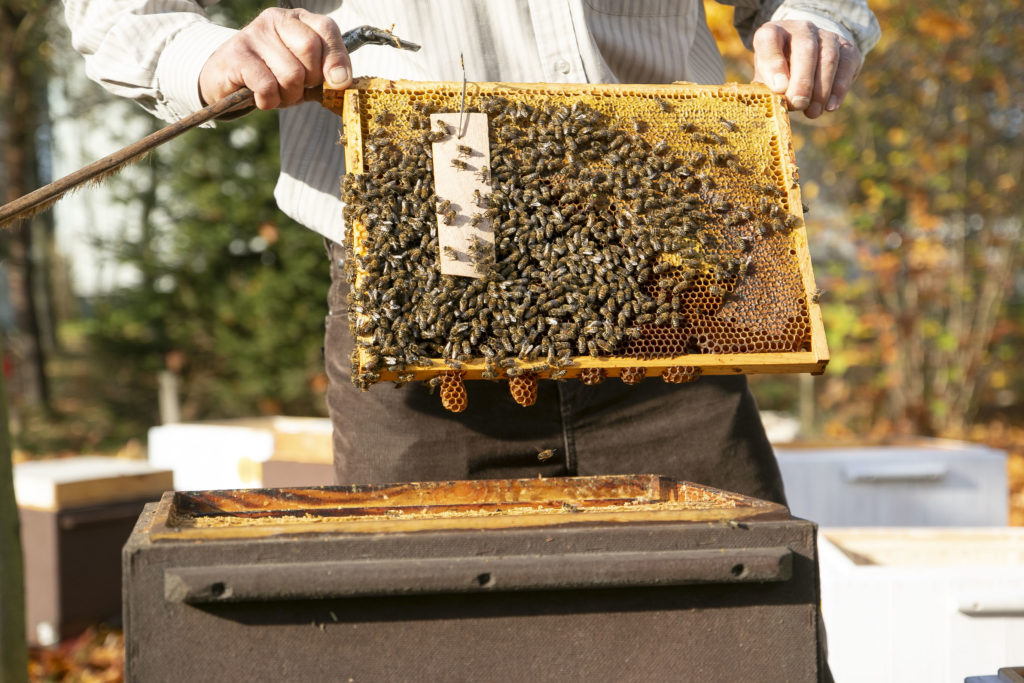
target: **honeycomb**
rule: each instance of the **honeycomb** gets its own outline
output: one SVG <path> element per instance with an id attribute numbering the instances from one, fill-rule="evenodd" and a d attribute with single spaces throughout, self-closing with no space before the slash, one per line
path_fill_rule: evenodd
<path id="1" fill-rule="evenodd" d="M 623 367 L 620 372 L 620 378 L 623 383 L 631 385 L 637 384 L 646 377 L 646 370 L 642 367 Z"/>
<path id="2" fill-rule="evenodd" d="M 527 407 L 534 405 L 537 398 L 537 377 L 531 373 L 508 378 L 508 382 L 510 391 L 516 403 L 522 406 Z"/>
<path id="3" fill-rule="evenodd" d="M 665 369 L 662 373 L 662 377 L 665 382 L 675 384 L 687 383 L 695 381 L 701 376 L 701 370 L 695 367 L 679 366 L 672 366 Z"/>
<path id="4" fill-rule="evenodd" d="M 450 370 L 439 372 L 440 384 L 440 395 L 442 403 L 445 409 L 456 413 L 464 411 L 468 405 L 468 397 L 463 380 L 463 376 L 461 372 Z"/>
<path id="5" fill-rule="evenodd" d="M 345 116 L 348 174 L 343 178 L 350 322 L 357 343 L 352 380 L 364 390 L 377 381 L 441 378 L 442 396 L 462 392 L 450 405 L 466 407 L 461 379 L 508 379 L 514 400 L 526 406 L 539 378 L 597 383 L 610 374 L 632 384 L 653 373 L 672 383 L 692 381 L 702 373 L 823 371 L 828 357 L 814 290 L 786 112 L 780 100 L 761 86 L 584 86 L 525 84 L 471 84 L 464 110 L 488 114 L 491 166 L 474 169 L 492 188 L 476 207 L 457 207 L 433 193 L 432 143 L 443 133 L 430 129 L 429 114 L 460 112 L 462 84 L 401 82 L 361 79 L 343 95 L 325 90 L 324 104 Z M 486 213 L 494 229 L 495 255 L 480 279 L 440 275 L 436 216 L 454 210 Z"/>

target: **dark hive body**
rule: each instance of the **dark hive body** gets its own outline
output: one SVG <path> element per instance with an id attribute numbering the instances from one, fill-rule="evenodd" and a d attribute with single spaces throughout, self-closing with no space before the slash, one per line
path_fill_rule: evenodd
<path id="1" fill-rule="evenodd" d="M 491 164 L 473 170 L 488 181 L 492 192 L 473 207 L 452 206 L 434 193 L 431 144 L 444 134 L 430 127 L 429 113 L 459 112 L 461 87 L 362 89 L 352 101 L 359 115 L 363 173 L 351 173 L 343 180 L 351 288 L 350 318 L 357 341 L 353 378 L 362 388 L 382 379 L 421 378 L 437 375 L 513 380 L 515 400 L 529 406 L 536 379 L 578 377 L 590 383 L 615 374 L 631 384 L 655 373 L 672 382 L 693 381 L 700 373 L 695 356 L 810 352 L 813 333 L 807 290 L 809 268 L 801 268 L 802 228 L 794 178 L 785 172 L 772 96 L 756 90 L 712 97 L 704 90 L 665 87 L 663 96 L 615 91 L 565 93 L 496 86 L 466 97 L 466 110 L 489 114 Z M 487 215 L 494 229 L 495 257 L 482 264 L 487 276 L 479 279 L 440 275 L 437 217 L 450 210 Z"/>

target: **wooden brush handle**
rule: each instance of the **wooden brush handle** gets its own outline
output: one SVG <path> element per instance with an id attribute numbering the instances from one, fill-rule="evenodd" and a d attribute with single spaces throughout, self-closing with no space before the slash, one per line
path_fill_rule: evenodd
<path id="1" fill-rule="evenodd" d="M 254 106 L 254 94 L 247 86 L 242 88 L 216 102 L 125 147 L 53 182 L 0 207 L 0 227 L 4 227 L 18 219 L 28 217 L 48 206 L 70 191 L 88 182 L 98 180 L 137 160 L 156 147 L 204 123 L 237 109 Z"/>

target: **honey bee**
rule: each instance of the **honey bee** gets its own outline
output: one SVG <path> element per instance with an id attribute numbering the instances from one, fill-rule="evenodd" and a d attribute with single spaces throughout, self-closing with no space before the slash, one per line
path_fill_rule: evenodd
<path id="1" fill-rule="evenodd" d="M 451 160 L 451 166 L 456 168 L 460 170 L 469 170 L 470 167 L 468 163 L 460 159 L 456 158 Z"/>
<path id="2" fill-rule="evenodd" d="M 710 152 L 711 161 L 714 165 L 720 167 L 726 167 L 730 162 L 734 162 L 737 156 L 733 153 L 728 151 L 713 151 Z"/>
<path id="3" fill-rule="evenodd" d="M 714 211 L 718 213 L 727 213 L 732 211 L 734 207 L 731 201 L 715 197 L 711 202 L 711 206 Z"/>
<path id="4" fill-rule="evenodd" d="M 410 382 L 414 379 L 414 373 L 409 372 L 407 373 L 398 373 L 394 382 L 394 386 L 396 389 L 404 386 Z"/>
<path id="5" fill-rule="evenodd" d="M 539 462 L 544 462 L 552 458 L 556 454 L 556 449 L 549 449 L 538 449 L 537 458 Z"/>
<path id="6" fill-rule="evenodd" d="M 718 119 L 720 124 L 729 132 L 735 132 L 738 128 L 737 124 L 720 116 Z"/>
<path id="7" fill-rule="evenodd" d="M 753 186 L 754 190 L 766 197 L 782 198 L 784 196 L 782 191 L 773 185 L 761 184 L 757 184 Z"/>
<path id="8" fill-rule="evenodd" d="M 444 136 L 449 136 L 449 126 L 442 120 L 437 120 L 435 124 L 435 128 L 436 132 Z"/>
<path id="9" fill-rule="evenodd" d="M 751 271 L 753 267 L 752 262 L 753 256 L 747 256 L 740 264 L 737 270 L 738 275 L 742 277 L 747 275 Z"/>
<path id="10" fill-rule="evenodd" d="M 474 152 L 472 148 L 468 146 L 460 144 L 456 146 L 458 155 L 464 157 L 469 157 L 473 156 Z"/>
<path id="11" fill-rule="evenodd" d="M 433 104 L 428 100 L 414 100 L 411 106 L 418 113 L 422 115 L 428 115 L 434 112 Z"/>

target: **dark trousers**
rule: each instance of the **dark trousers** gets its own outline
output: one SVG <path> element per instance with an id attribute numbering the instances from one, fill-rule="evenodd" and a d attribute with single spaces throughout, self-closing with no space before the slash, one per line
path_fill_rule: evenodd
<path id="1" fill-rule="evenodd" d="M 353 346 L 345 311 L 347 287 L 340 264 L 343 248 L 329 242 L 332 278 L 328 301 L 330 313 L 326 322 L 325 359 L 329 382 L 328 405 L 334 428 L 335 471 L 338 484 L 618 474 L 659 474 L 785 504 L 785 497 L 779 470 L 746 381 L 742 376 L 708 376 L 690 384 L 671 385 L 653 377 L 631 387 L 614 378 L 596 386 L 586 386 L 576 380 L 540 382 L 536 405 L 524 408 L 514 402 L 505 382 L 467 381 L 468 409 L 458 414 L 448 412 L 425 384 L 417 382 L 398 388 L 384 382 L 363 393 L 351 384 L 349 355 Z M 537 454 L 552 449 L 555 454 L 542 461 Z"/>

